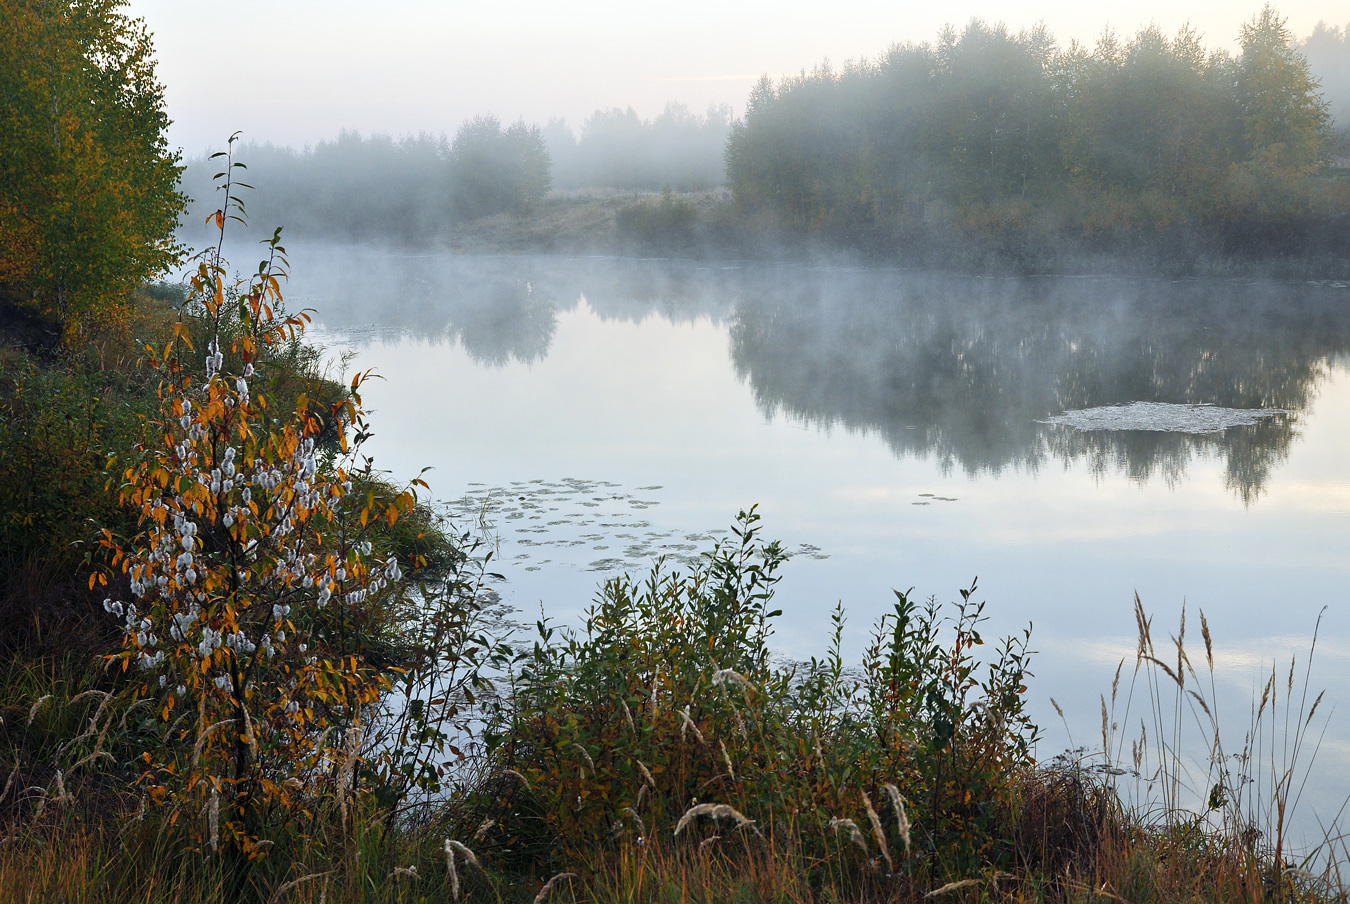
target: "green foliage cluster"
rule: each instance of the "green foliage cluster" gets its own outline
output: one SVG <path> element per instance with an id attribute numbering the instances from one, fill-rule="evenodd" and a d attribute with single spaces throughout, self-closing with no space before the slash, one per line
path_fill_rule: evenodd
<path id="1" fill-rule="evenodd" d="M 615 229 L 621 239 L 635 243 L 640 247 L 660 249 L 667 251 L 693 250 L 697 247 L 703 225 L 696 206 L 684 198 L 676 199 L 668 185 L 663 191 L 660 202 L 633 204 L 618 211 L 615 218 Z"/>
<path id="2" fill-rule="evenodd" d="M 456 210 L 462 218 L 469 219 L 508 211 L 520 213 L 544 197 L 550 186 L 550 160 L 540 129 L 520 121 L 504 129 L 496 118 L 490 115 L 476 117 L 461 125 L 450 147 L 449 158 L 451 193 Z"/>
<path id="3" fill-rule="evenodd" d="M 481 569 L 463 538 L 451 538 L 409 489 L 392 488 L 369 464 L 352 461 L 368 428 L 360 407 L 359 376 L 347 392 L 316 376 L 318 351 L 298 341 L 306 316 L 286 314 L 279 291 L 285 258 L 278 231 L 268 243 L 269 257 L 250 279 L 230 283 L 218 249 L 207 254 L 174 324 L 164 319 L 140 366 L 115 377 L 131 385 L 135 412 L 99 403 L 94 375 L 21 357 L 1 397 L 14 414 L 4 425 L 18 436 L 60 441 L 71 453 L 44 466 L 29 447 L 0 461 L 0 497 L 14 503 L 5 536 L 28 531 L 27 559 L 45 555 L 44 585 L 6 583 L 7 601 L 32 605 L 46 593 L 86 606 L 71 619 L 84 627 L 34 645 L 19 618 L 6 618 L 0 640 L 12 656 L 0 705 L 0 729 L 8 779 L 0 796 L 0 826 L 50 827 L 50 814 L 71 815 L 78 794 L 120 812 L 131 801 L 155 828 L 143 835 L 132 829 L 119 843 L 151 847 L 192 877 L 216 881 L 231 900 L 258 899 L 271 874 L 254 868 L 274 848 L 318 843 L 333 830 L 350 840 L 357 816 L 387 830 L 442 789 L 456 739 L 469 731 L 468 710 L 487 684 L 481 671 L 497 652 L 479 617 Z M 226 159 L 225 208 L 215 217 L 220 229 L 242 211 L 227 179 L 235 167 Z M 71 578 L 106 587 L 101 619 Z"/>
<path id="4" fill-rule="evenodd" d="M 859 673 L 846 668 L 839 648 L 844 615 L 835 612 L 833 649 L 825 659 L 799 668 L 775 664 L 769 644 L 775 612 L 769 608 L 784 552 L 759 536 L 759 515 L 742 513 L 731 545 L 716 547 L 687 575 L 657 567 L 642 586 L 625 577 L 607 583 L 579 634 L 539 623 L 539 636 L 513 676 L 512 687 L 488 734 L 491 758 L 504 772 L 495 790 L 504 800 L 483 802 L 493 823 L 484 841 L 559 860 L 558 865 L 595 860 L 596 853 L 646 837 L 669 839 L 673 833 L 692 847 L 719 833 L 724 847 L 789 842 L 823 865 L 901 889 L 1014 862 L 1009 840 L 1019 778 L 1030 766 L 1035 730 L 1025 715 L 1026 635 L 1005 640 L 987 666 L 976 658 L 982 609 L 967 590 L 950 620 L 934 602 L 922 607 L 900 592 L 893 613 L 879 622 Z"/>
<path id="5" fill-rule="evenodd" d="M 1268 6 L 1242 29 L 1240 56 L 1207 52 L 1189 28 L 1170 38 L 1151 26 L 1124 42 L 1108 32 L 1091 51 L 1076 44 L 1060 49 L 1045 28 L 1016 33 L 975 20 L 960 32 L 949 28 L 932 44 L 896 46 L 877 61 L 851 64 L 839 73 L 827 66 L 775 83 L 763 78 L 751 93 L 745 119 L 734 127 L 726 152 L 728 181 L 738 202 L 752 209 L 771 211 L 796 228 L 892 242 L 946 233 L 1011 247 L 1035 237 L 1080 237 L 1089 248 L 1132 234 L 1174 235 L 1191 226 L 1218 230 L 1233 250 L 1269 253 L 1298 241 L 1280 232 L 1350 209 L 1350 197 L 1326 198 L 1319 177 L 1328 135 L 1328 114 L 1304 58 L 1293 49 L 1285 22 Z"/>
<path id="6" fill-rule="evenodd" d="M 168 124 L 162 86 L 157 80 L 150 37 L 142 22 L 124 15 L 121 0 L 5 0 L 0 5 L 0 161 L 0 305 L 28 304 L 56 321 L 63 330 L 81 327 L 93 319 L 116 322 L 124 316 L 126 294 L 179 257 L 172 235 L 185 199 L 177 192 L 178 156 L 168 150 L 164 132 Z"/>

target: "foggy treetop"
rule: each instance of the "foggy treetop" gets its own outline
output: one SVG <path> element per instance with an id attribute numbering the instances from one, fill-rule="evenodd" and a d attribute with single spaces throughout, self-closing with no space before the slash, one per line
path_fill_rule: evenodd
<path id="1" fill-rule="evenodd" d="M 1239 55 L 1207 49 L 1192 29 L 1170 36 L 1151 26 L 1126 39 L 1108 32 L 1092 47 L 1059 44 L 1044 26 L 1020 32 L 974 20 L 963 29 L 945 28 L 932 43 L 896 45 L 879 59 L 849 62 L 837 70 L 827 61 L 794 77 L 758 82 L 739 121 L 728 107 L 711 107 L 702 116 L 675 102 L 648 121 L 629 108 L 597 110 L 575 130 L 559 118 L 537 127 L 480 116 L 463 124 L 454 139 L 426 134 L 401 138 L 348 132 L 300 151 L 268 145 L 243 146 L 262 220 L 348 239 L 379 235 L 396 239 L 432 235 L 445 224 L 508 210 L 525 212 L 550 189 L 585 188 L 698 190 L 729 184 L 741 218 L 886 247 L 942 232 L 998 244 L 1003 234 L 1085 237 L 1114 245 L 1121 230 L 1218 229 L 1227 250 L 1267 246 L 1272 236 L 1318 234 L 1350 208 L 1350 181 L 1333 166 L 1347 154 L 1332 115 L 1350 108 L 1350 29 L 1322 24 L 1301 43 L 1269 6 L 1242 28 Z M 189 161 L 187 191 L 203 201 L 204 161 Z"/>

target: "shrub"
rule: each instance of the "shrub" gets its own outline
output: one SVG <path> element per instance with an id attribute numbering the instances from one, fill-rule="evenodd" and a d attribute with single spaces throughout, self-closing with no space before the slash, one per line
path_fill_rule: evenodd
<path id="1" fill-rule="evenodd" d="M 759 517 L 753 510 L 740 516 L 733 544 L 719 545 L 685 575 L 658 565 L 641 587 L 625 577 L 608 582 L 579 633 L 538 623 L 539 637 L 521 662 L 508 697 L 487 737 L 505 797 L 492 815 L 495 842 L 529 853 L 553 850 L 568 863 L 586 862 L 622 838 L 687 836 L 798 839 L 821 870 L 849 868 L 864 876 L 881 864 L 889 881 L 908 882 L 919 876 L 955 874 L 1012 857 L 999 842 L 1014 803 L 1017 777 L 1029 766 L 1034 731 L 1023 711 L 1027 635 L 1005 640 L 987 668 L 972 657 L 984 611 L 965 592 L 950 621 L 934 602 L 922 607 L 900 592 L 894 612 L 879 622 L 860 675 L 846 673 L 839 650 L 844 614 L 836 610 L 831 655 L 798 667 L 774 664 L 768 644 L 777 611 L 769 608 L 784 552 L 759 538 Z"/>
<path id="2" fill-rule="evenodd" d="M 279 287 L 285 264 L 279 231 L 268 241 L 269 257 L 249 281 L 230 286 L 218 251 L 205 258 L 192 282 L 188 305 L 200 307 L 195 319 L 211 326 L 203 375 L 189 364 L 190 328 L 182 324 L 177 341 L 151 354 L 163 378 L 156 440 L 139 449 L 121 475 L 121 500 L 139 515 L 139 534 L 126 538 L 103 532 L 114 570 L 125 574 L 130 591 L 103 604 L 123 625 L 124 649 L 116 658 L 133 685 L 126 713 L 143 706 L 140 790 L 190 851 L 225 854 L 233 889 L 242 890 L 252 861 L 267 855 L 275 834 L 295 831 L 289 821 L 327 810 L 344 832 L 372 805 L 392 814 L 413 790 L 438 791 L 443 756 L 475 691 L 490 644 L 478 632 L 470 557 L 393 529 L 408 514 L 426 528 L 414 496 L 421 479 L 394 491 L 357 454 L 368 431 L 359 393 L 364 374 L 320 418 L 302 393 L 291 413 L 274 409 L 258 372 L 304 328 L 306 316 L 285 314 Z M 437 585 L 415 587 L 404 579 L 404 565 L 422 566 L 420 554 L 400 565 L 399 555 L 420 544 L 441 558 Z M 319 439 L 333 423 L 337 447 L 326 457 Z"/>

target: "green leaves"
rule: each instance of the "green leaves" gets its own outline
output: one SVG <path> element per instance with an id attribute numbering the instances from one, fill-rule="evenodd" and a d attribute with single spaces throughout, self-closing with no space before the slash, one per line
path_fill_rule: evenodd
<path id="1" fill-rule="evenodd" d="M 155 77 L 151 43 L 143 24 L 120 13 L 114 0 L 1 0 L 0 11 L 0 133 L 0 289 L 35 298 L 42 310 L 68 329 L 90 322 L 119 321 L 125 293 L 180 258 L 172 236 L 185 200 L 177 191 L 178 157 L 167 149 L 163 89 Z"/>
<path id="2" fill-rule="evenodd" d="M 470 219 L 507 211 L 521 211 L 541 199 L 547 192 L 551 182 L 549 157 L 539 127 L 526 125 L 523 120 L 505 129 L 494 116 L 478 116 L 462 125 L 457 133 L 450 150 L 450 180 L 453 203 L 460 216 Z"/>
<path id="3" fill-rule="evenodd" d="M 565 863 L 593 855 L 597 849 L 634 840 L 638 816 L 650 836 L 668 835 L 694 802 L 730 806 L 763 827 L 790 825 L 812 858 L 839 859 L 830 820 L 844 817 L 866 826 L 877 816 L 860 808 L 889 784 L 924 813 L 911 840 L 922 867 L 894 847 L 899 873 L 916 869 L 965 874 L 998 860 L 1000 821 L 1011 813 L 1034 730 L 1024 714 L 1025 636 L 1009 640 L 987 667 L 972 658 L 984 607 L 971 601 L 972 584 L 954 610 L 920 605 L 898 592 L 895 612 L 877 625 L 860 669 L 846 672 L 842 657 L 843 611 L 835 610 L 831 649 L 823 661 L 781 666 L 770 659 L 771 620 L 781 613 L 769 606 L 784 558 L 778 544 L 762 540 L 757 511 L 740 514 L 730 542 L 714 548 L 685 574 L 659 566 L 641 583 L 625 577 L 607 583 L 579 633 L 538 623 L 539 638 L 516 664 L 513 696 L 504 701 L 489 731 L 494 768 L 517 771 L 529 781 L 488 813 L 505 843 L 526 834 L 544 840 Z M 910 833 L 885 807 L 893 843 Z"/>

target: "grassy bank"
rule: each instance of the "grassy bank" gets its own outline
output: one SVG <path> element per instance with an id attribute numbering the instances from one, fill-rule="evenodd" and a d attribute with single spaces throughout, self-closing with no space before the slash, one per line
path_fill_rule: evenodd
<path id="1" fill-rule="evenodd" d="M 1109 225 L 1087 230 L 1066 229 L 1043 211 L 1012 207 L 983 211 L 968 221 L 940 220 L 895 229 L 861 225 L 846 232 L 797 229 L 770 214 L 740 208 L 726 191 L 686 193 L 590 190 L 552 193 L 530 212 L 502 214 L 454 225 L 443 235 L 426 237 L 425 245 L 467 253 L 509 253 L 532 252 L 690 258 L 814 261 L 1001 274 L 1143 273 L 1193 277 L 1344 278 L 1350 274 L 1349 258 L 1339 243 L 1346 232 L 1336 217 L 1269 225 L 1284 237 L 1263 251 L 1246 247 L 1255 239 L 1221 235 L 1199 226 L 1165 225 L 1149 229 Z"/>
<path id="2" fill-rule="evenodd" d="M 0 901 L 615 901 L 888 901 L 1205 902 L 1344 901 L 1344 847 L 1335 828 L 1313 861 L 1282 847 L 1297 762 L 1269 775 L 1253 755 L 1287 719 L 1274 698 L 1292 690 L 1294 724 L 1312 721 L 1294 682 L 1266 688 L 1251 745 L 1210 765 L 1213 788 L 1194 810 L 1176 792 L 1129 806 L 1123 793 L 1129 770 L 1173 763 L 1167 732 L 1120 763 L 1090 754 L 1038 764 L 1028 752 L 1038 729 L 1024 717 L 1025 636 L 985 645 L 973 587 L 948 607 L 898 597 L 858 669 L 846 668 L 835 647 L 821 660 L 787 669 L 771 663 L 772 591 L 781 554 L 750 513 L 738 522 L 736 539 L 681 576 L 658 569 L 643 582 L 611 581 L 577 633 L 540 624 L 493 673 L 493 686 L 461 684 L 457 694 L 477 715 L 437 752 L 421 793 L 379 768 L 399 711 L 370 708 L 365 725 L 382 742 L 342 746 L 329 767 L 303 776 L 303 795 L 261 821 L 249 855 L 231 853 L 223 801 L 147 801 L 140 762 L 159 734 L 100 667 L 73 657 L 12 662 L 3 676 L 6 772 L 0 852 Z M 1139 673 L 1109 691 L 1111 711 L 1129 694 L 1152 699 L 1149 723 L 1172 718 L 1173 697 L 1190 702 L 1141 614 Z M 1212 666 L 1191 669 L 1185 648 L 1169 646 L 1189 687 L 1201 686 Z M 1165 770 L 1151 777 L 1162 786 L 1191 780 Z M 1213 655 L 1207 629 L 1197 659 Z"/>

